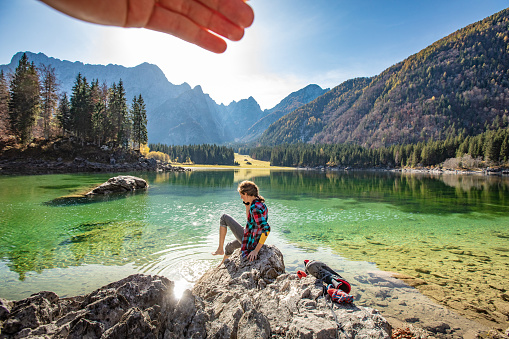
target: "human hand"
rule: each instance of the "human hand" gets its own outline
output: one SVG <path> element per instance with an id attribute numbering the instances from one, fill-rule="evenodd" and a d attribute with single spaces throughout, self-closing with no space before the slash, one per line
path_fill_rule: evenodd
<path id="1" fill-rule="evenodd" d="M 106 0 L 41 0 L 50 6 L 68 15 L 86 21 L 104 25 L 145 28 L 152 30 L 170 34 L 215 53 L 221 53 L 225 51 L 227 46 L 225 41 L 214 33 L 233 41 L 238 41 L 243 37 L 245 28 L 249 27 L 254 19 L 254 13 L 250 6 L 246 4 L 244 0 Z"/>
<path id="2" fill-rule="evenodd" d="M 250 260 L 248 261 L 255 261 L 253 260 L 257 259 L 258 252 L 256 249 L 252 251 L 248 254 L 247 258 Z"/>

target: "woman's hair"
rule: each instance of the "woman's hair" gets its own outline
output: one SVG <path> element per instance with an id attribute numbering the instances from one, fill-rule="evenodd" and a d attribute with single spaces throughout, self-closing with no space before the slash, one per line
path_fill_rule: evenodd
<path id="1" fill-rule="evenodd" d="M 259 190 L 256 184 L 253 182 L 245 180 L 246 181 L 241 182 L 238 187 L 238 191 L 239 193 L 244 194 L 255 197 L 264 203 L 265 199 L 261 196 L 259 194 Z"/>

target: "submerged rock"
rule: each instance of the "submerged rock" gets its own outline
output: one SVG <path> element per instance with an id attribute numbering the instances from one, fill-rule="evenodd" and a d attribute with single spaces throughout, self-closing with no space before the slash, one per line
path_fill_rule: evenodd
<path id="1" fill-rule="evenodd" d="M 325 298 L 321 284 L 309 276 L 299 280 L 296 274 L 286 274 L 281 252 L 275 246 L 263 246 L 257 261 L 252 262 L 242 259 L 238 249 L 225 264 L 210 270 L 198 281 L 192 291 L 186 290 L 180 299 L 176 299 L 173 292 L 174 282 L 159 276 L 133 275 L 105 286 L 87 295 L 68 298 L 60 298 L 52 292 L 41 292 L 23 300 L 13 301 L 0 300 L 0 338 L 61 338 L 240 338 L 334 338 L 338 337 L 359 338 L 390 338 L 391 329 L 387 321 L 375 310 L 350 304 L 333 304 Z"/>
<path id="2" fill-rule="evenodd" d="M 102 194 L 102 195 L 114 193 L 121 193 L 134 191 L 148 188 L 148 184 L 145 180 L 138 177 L 132 176 L 119 176 L 110 178 L 107 182 L 102 184 L 86 194 L 87 196 L 94 195 Z"/>

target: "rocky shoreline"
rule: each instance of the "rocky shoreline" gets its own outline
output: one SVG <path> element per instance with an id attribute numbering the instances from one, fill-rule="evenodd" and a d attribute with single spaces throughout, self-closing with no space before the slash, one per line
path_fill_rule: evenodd
<path id="1" fill-rule="evenodd" d="M 87 295 L 60 299 L 55 293 L 43 291 L 19 301 L 0 300 L 0 338 L 219 338 L 393 338 L 504 338 L 496 333 L 482 333 L 473 329 L 465 333 L 451 332 L 439 326 L 427 329 L 417 328 L 407 323 L 406 328 L 394 329 L 378 311 L 370 307 L 356 304 L 333 303 L 324 292 L 322 283 L 311 276 L 299 279 L 296 273 L 286 273 L 282 254 L 275 246 L 265 245 L 260 252 L 258 260 L 252 262 L 242 259 L 238 250 L 222 265 L 210 269 L 197 281 L 192 290 L 186 290 L 180 299 L 175 298 L 173 282 L 165 277 L 137 274 L 109 284 Z"/>
<path id="2" fill-rule="evenodd" d="M 61 299 L 54 292 L 40 292 L 20 301 L 0 300 L 0 338 L 222 338 L 334 338 L 341 336 L 351 338 L 390 338 L 391 326 L 375 309 L 349 304 L 335 304 L 325 299 L 321 283 L 311 276 L 299 280 L 296 274 L 286 274 L 282 253 L 275 246 L 264 246 L 259 254 L 259 259 L 253 262 L 242 259 L 238 250 L 221 266 L 211 269 L 197 282 L 192 291 L 186 290 L 179 300 L 174 295 L 174 283 L 165 277 L 136 274 L 105 286 L 87 295 Z"/>
<path id="3" fill-rule="evenodd" d="M 365 168 L 343 167 L 317 166 L 319 167 L 302 167 L 296 168 L 302 170 L 334 171 L 361 171 L 384 172 L 416 173 L 431 174 L 463 175 L 471 175 L 502 176 L 506 177 L 509 176 L 509 168 L 502 167 L 496 168 L 489 167 L 482 169 L 463 169 L 441 168 L 428 168 L 424 167 L 418 168 Z"/>
<path id="4" fill-rule="evenodd" d="M 8 159 L 0 160 L 0 174 L 9 175 L 29 175 L 52 174 L 81 173 L 99 173 L 142 172 L 179 172 L 190 171 L 190 169 L 163 163 L 154 159 L 140 158 L 137 162 L 127 163 L 118 163 L 113 161 L 109 164 L 91 161 L 77 156 L 73 161 L 63 161 L 62 159 L 52 160 L 47 160 L 30 158 L 24 159 Z"/>
<path id="5" fill-rule="evenodd" d="M 80 142 L 77 138 L 71 137 L 61 138 L 51 140 L 41 139 L 35 139 L 29 144 L 25 146 L 17 144 L 13 138 L 0 139 L 0 175 L 31 175 L 99 172 L 157 172 L 174 172 L 189 171 L 187 169 L 160 162 L 159 160 L 146 158 L 139 151 L 127 148 L 115 147 L 106 145 L 98 146 L 92 143 Z"/>

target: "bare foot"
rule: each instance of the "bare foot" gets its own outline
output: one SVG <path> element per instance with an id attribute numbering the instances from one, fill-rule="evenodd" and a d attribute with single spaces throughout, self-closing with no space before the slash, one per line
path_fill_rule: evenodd
<path id="1" fill-rule="evenodd" d="M 229 256 L 228 255 L 224 255 L 224 256 L 221 262 L 217 267 L 221 266 L 225 261 L 228 257 L 229 259 Z"/>
<path id="2" fill-rule="evenodd" d="M 224 255 L 224 250 L 220 249 L 216 250 L 217 251 L 210 253 L 213 255 Z"/>

